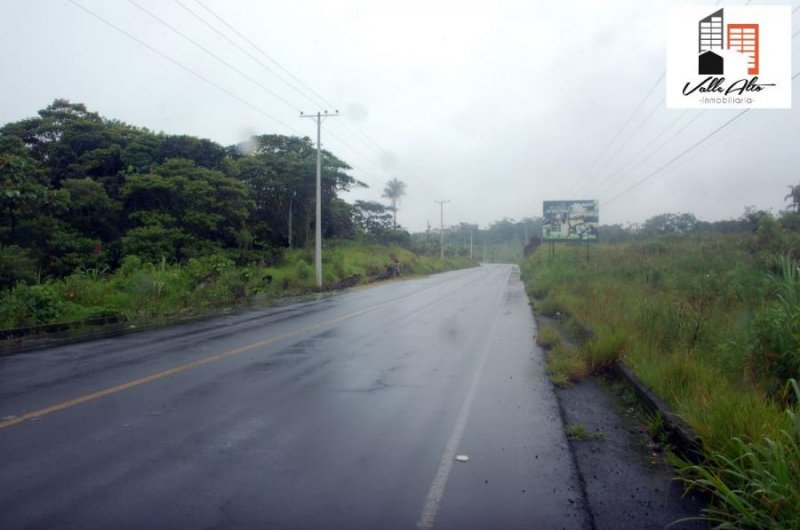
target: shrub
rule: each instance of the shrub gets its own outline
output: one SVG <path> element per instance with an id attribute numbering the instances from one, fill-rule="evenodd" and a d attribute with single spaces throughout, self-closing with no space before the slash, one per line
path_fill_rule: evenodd
<path id="1" fill-rule="evenodd" d="M 549 348 L 561 344 L 561 337 L 558 329 L 554 326 L 541 326 L 537 332 L 536 343 L 545 348 Z"/>
<path id="2" fill-rule="evenodd" d="M 552 382 L 558 386 L 566 387 L 573 383 L 577 382 L 588 375 L 589 371 L 585 361 L 577 349 L 560 344 L 553 347 L 548 353 L 548 358 L 546 368 Z"/>
<path id="3" fill-rule="evenodd" d="M 611 365 L 621 358 L 624 352 L 626 340 L 625 334 L 619 332 L 605 334 L 584 343 L 581 348 L 581 352 L 585 359 L 592 373 L 597 373 L 605 370 Z"/>
<path id="4" fill-rule="evenodd" d="M 48 323 L 56 320 L 61 313 L 63 301 L 51 282 L 46 284 L 36 285 L 19 284 L 13 290 L 5 292 L 0 300 L 0 317 L 4 323 L 3 327 L 22 327 Z"/>

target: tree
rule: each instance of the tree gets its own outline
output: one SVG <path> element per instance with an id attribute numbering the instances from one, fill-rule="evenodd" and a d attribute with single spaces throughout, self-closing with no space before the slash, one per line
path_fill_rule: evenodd
<path id="1" fill-rule="evenodd" d="M 793 186 L 789 185 L 790 192 L 786 195 L 784 199 L 791 201 L 791 208 L 793 208 L 796 213 L 800 213 L 800 184 Z"/>
<path id="2" fill-rule="evenodd" d="M 393 213 L 393 221 L 394 227 L 397 227 L 397 222 L 396 218 L 397 212 L 397 205 L 399 202 L 401 197 L 405 195 L 406 184 L 394 177 L 392 180 L 388 181 L 383 193 L 382 197 L 389 199 L 391 204 L 390 209 Z"/>
<path id="3" fill-rule="evenodd" d="M 141 254 L 146 251 L 145 258 L 150 260 L 167 259 L 183 259 L 200 256 L 210 251 L 226 248 L 238 248 L 252 205 L 246 185 L 217 171 L 198 166 L 192 160 L 170 159 L 147 175 L 131 174 L 122 190 L 130 229 L 122 241 L 127 254 Z"/>
<path id="4" fill-rule="evenodd" d="M 392 215 L 386 211 L 390 209 L 382 204 L 374 201 L 365 201 L 357 200 L 353 211 L 354 223 L 365 232 L 376 237 L 388 230 L 392 229 Z"/>
<path id="5" fill-rule="evenodd" d="M 265 238 L 273 245 L 290 246 L 297 242 L 302 245 L 309 241 L 312 235 L 315 201 L 315 184 L 316 150 L 310 139 L 284 135 L 261 135 L 252 137 L 248 142 L 228 148 L 228 152 L 233 158 L 238 177 L 247 184 L 255 203 L 254 222 L 259 229 L 255 234 L 257 238 Z M 325 225 L 326 221 L 336 220 L 333 232 L 337 235 L 345 234 L 350 229 L 344 229 L 351 216 L 336 203 L 337 192 L 365 185 L 344 173 L 351 167 L 327 151 L 323 150 L 321 163 L 322 175 L 322 208 L 325 217 L 323 223 L 326 235 L 332 232 Z"/>
<path id="6" fill-rule="evenodd" d="M 690 232 L 694 230 L 698 222 L 695 216 L 689 213 L 678 214 L 672 213 L 666 213 L 651 217 L 645 221 L 641 233 L 642 235 L 649 236 L 664 234 L 678 234 Z"/>

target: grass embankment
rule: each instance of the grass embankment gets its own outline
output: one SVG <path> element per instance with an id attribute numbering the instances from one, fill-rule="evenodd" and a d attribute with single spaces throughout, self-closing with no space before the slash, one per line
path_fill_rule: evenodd
<path id="1" fill-rule="evenodd" d="M 585 325 L 595 334 L 574 348 L 561 343 L 551 331 L 544 330 L 540 342 L 550 343 L 549 369 L 555 383 L 566 384 L 621 358 L 701 436 L 708 459 L 702 466 L 682 465 L 682 476 L 694 486 L 707 489 L 717 500 L 706 516 L 720 523 L 729 522 L 735 527 L 774 528 L 800 528 L 800 426 L 796 420 L 798 396 L 787 390 L 787 382 L 800 373 L 800 280 L 796 263 L 755 252 L 747 236 L 697 236 L 659 239 L 608 246 L 593 246 L 589 262 L 583 248 L 559 247 L 552 256 L 545 246 L 522 264 L 523 276 L 537 311 L 561 317 L 566 328 L 578 332 Z"/>
<path id="2" fill-rule="evenodd" d="M 272 267 L 239 267 L 222 255 L 189 260 L 186 264 L 162 263 L 155 265 L 141 262 L 136 256 L 126 258 L 120 268 L 112 273 L 94 269 L 76 272 L 63 279 L 46 281 L 36 285 L 18 285 L 13 289 L 0 293 L 0 329 L 76 321 L 109 315 L 120 315 L 129 322 L 157 322 L 166 318 L 204 314 L 244 303 L 254 299 L 261 301 L 315 291 L 315 273 L 313 263 L 313 250 L 296 249 L 286 251 L 280 265 Z M 333 286 L 358 274 L 362 283 L 383 273 L 387 264 L 400 260 L 404 274 L 426 274 L 470 266 L 470 261 L 460 258 L 447 258 L 443 261 L 435 257 L 418 255 L 401 247 L 359 244 L 346 241 L 329 242 L 323 252 L 323 272 L 325 286 Z"/>

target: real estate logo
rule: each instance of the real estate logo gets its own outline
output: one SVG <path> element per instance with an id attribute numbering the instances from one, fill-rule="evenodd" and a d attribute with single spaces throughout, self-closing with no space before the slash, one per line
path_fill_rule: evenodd
<path id="1" fill-rule="evenodd" d="M 789 6 L 758 6 L 709 8 L 705 6 L 672 6 L 668 13 L 667 54 L 667 108 L 791 108 L 791 12 Z"/>

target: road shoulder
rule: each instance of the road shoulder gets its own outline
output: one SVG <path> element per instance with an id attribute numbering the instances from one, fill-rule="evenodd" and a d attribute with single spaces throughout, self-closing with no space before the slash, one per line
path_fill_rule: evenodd
<path id="1" fill-rule="evenodd" d="M 587 503 L 596 528 L 638 529 L 663 528 L 677 520 L 696 517 L 702 506 L 701 500 L 691 495 L 683 496 L 680 485 L 672 480 L 675 474 L 665 461 L 660 447 L 650 440 L 634 402 L 626 400 L 612 389 L 608 381 L 595 377 L 589 377 L 568 388 L 557 388 L 556 393 L 565 427 L 581 427 L 587 435 L 570 437 L 569 443 L 583 485 Z M 704 523 L 690 520 L 670 527 L 676 529 L 696 529 L 709 527 Z"/>

